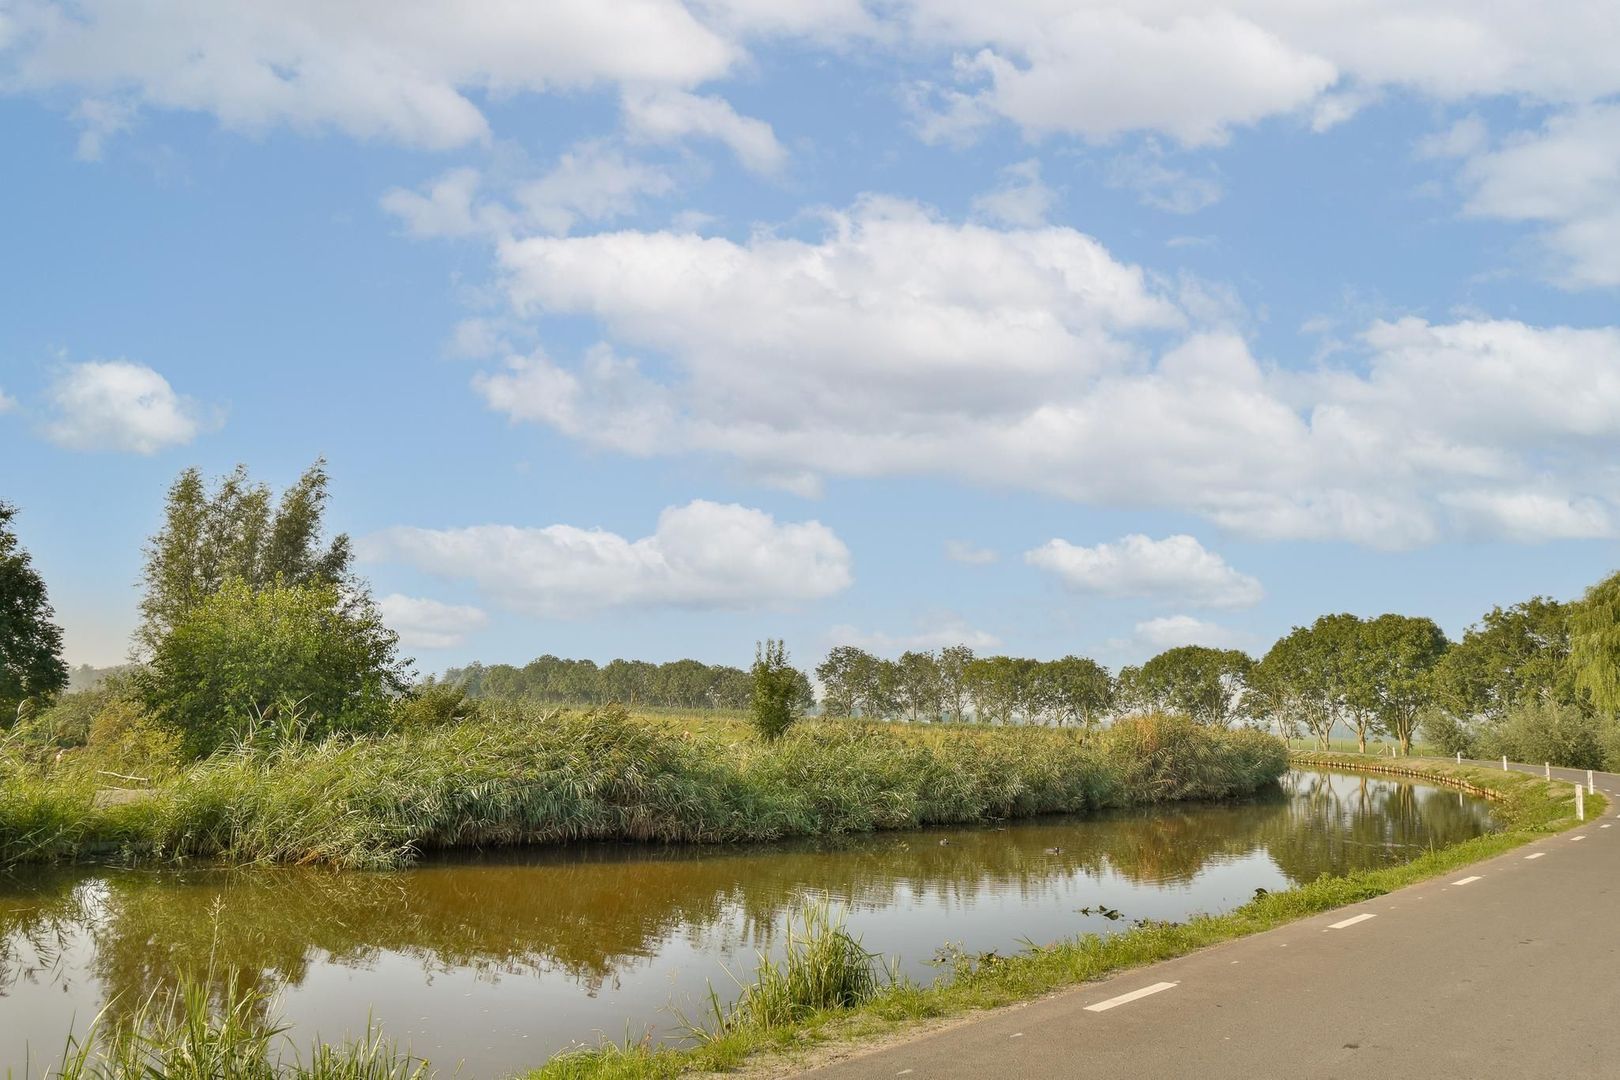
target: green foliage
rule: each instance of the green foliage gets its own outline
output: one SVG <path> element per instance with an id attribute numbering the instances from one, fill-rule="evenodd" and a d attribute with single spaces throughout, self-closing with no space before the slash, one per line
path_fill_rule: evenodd
<path id="1" fill-rule="evenodd" d="M 1548 697 L 1520 702 L 1509 709 L 1502 721 L 1480 730 L 1475 748 L 1481 756 L 1493 758 L 1506 755 L 1510 760 L 1534 764 L 1545 762 L 1571 768 L 1604 769 L 1609 763 L 1609 749 L 1617 726 L 1614 720 Z"/>
<path id="2" fill-rule="evenodd" d="M 754 982 L 747 985 L 729 1012 L 722 1012 L 715 1001 L 715 1031 L 704 1033 L 707 1038 L 745 1028 L 766 1032 L 789 1027 L 820 1011 L 853 1009 L 867 1003 L 897 979 L 877 954 L 869 952 L 846 930 L 842 911 L 835 917 L 826 898 L 804 904 L 796 920 L 789 918 L 783 960 L 776 963 L 761 955 Z"/>
<path id="3" fill-rule="evenodd" d="M 696 732 L 636 717 L 612 706 L 583 713 L 496 709 L 486 719 L 436 728 L 314 743 L 292 740 L 207 759 L 157 784 L 150 797 L 131 805 L 95 807 L 93 785 L 58 767 L 17 764 L 0 788 L 0 862 L 57 861 L 121 850 L 130 858 L 320 863 L 349 868 L 387 868 L 407 864 L 423 851 L 459 847 L 606 840 L 724 842 L 871 831 L 1247 793 L 1274 782 L 1288 767 L 1282 744 L 1253 732 L 1218 732 L 1163 717 L 1124 722 L 1089 739 L 1078 731 L 1041 728 L 906 727 L 846 721 L 801 722 L 768 747 L 723 724 Z"/>
<path id="4" fill-rule="evenodd" d="M 1139 668 L 1128 668 L 1121 672 L 1122 696 L 1128 706 L 1139 711 L 1159 711 L 1176 713 L 1204 726 L 1226 728 L 1236 718 L 1254 662 L 1242 651 L 1190 645 L 1168 650 L 1152 658 Z"/>
<path id="5" fill-rule="evenodd" d="M 324 460 L 317 460 L 274 504 L 269 486 L 251 481 L 243 464 L 221 479 L 211 493 L 196 468 L 187 469 L 175 481 L 167 495 L 163 528 L 147 542 L 144 573 L 145 591 L 140 607 L 142 622 L 136 637 L 145 652 L 155 653 L 164 637 L 231 580 L 257 588 L 270 585 L 343 587 L 349 583 L 352 550 L 347 535 L 339 535 L 323 548 L 321 536 L 328 481 Z"/>
<path id="6" fill-rule="evenodd" d="M 174 774 L 182 765 L 181 741 L 178 734 L 145 712 L 136 701 L 116 697 L 97 713 L 90 728 L 86 749 L 87 759 L 103 771 L 129 779 L 160 780 Z"/>
<path id="7" fill-rule="evenodd" d="M 590 660 L 571 660 L 547 654 L 521 667 L 505 664 L 485 665 L 477 663 L 447 670 L 442 681 L 463 687 L 470 698 L 554 705 L 596 705 L 614 703 L 621 705 L 694 710 L 713 709 L 746 710 L 753 690 L 749 672 L 727 665 L 709 665 L 689 659 L 660 664 L 618 659 L 600 667 Z"/>
<path id="8" fill-rule="evenodd" d="M 393 700 L 390 725 L 400 731 L 425 731 L 473 721 L 484 715 L 478 701 L 469 697 L 463 686 L 449 683 L 436 683 L 428 682 Z"/>
<path id="9" fill-rule="evenodd" d="M 25 712 L 36 712 L 68 684 L 68 670 L 61 658 L 63 630 L 55 624 L 44 581 L 32 565 L 30 554 L 22 548 L 12 523 L 18 509 L 0 500 L 0 729 L 11 725 Z"/>
<path id="10" fill-rule="evenodd" d="M 1570 663 L 1575 687 L 1585 694 L 1595 708 L 1611 716 L 1620 714 L 1620 574 L 1614 574 L 1588 589 L 1582 601 L 1576 605 L 1570 619 L 1571 632 Z"/>
<path id="11" fill-rule="evenodd" d="M 114 1019 L 108 1011 L 99 1015 L 82 1037 L 70 1038 L 58 1065 L 48 1074 L 61 1080 L 359 1080 L 424 1080 L 431 1075 L 428 1064 L 403 1053 L 370 1027 L 363 1039 L 339 1045 L 316 1042 L 307 1065 L 295 1055 L 282 1056 L 277 1044 L 285 1029 L 269 1019 L 272 1003 L 264 993 L 250 988 L 236 988 L 223 1003 L 216 1003 L 207 991 L 207 981 L 184 976 L 172 992 L 150 995 L 129 1013 Z"/>
<path id="12" fill-rule="evenodd" d="M 801 687 L 802 675 L 792 667 L 783 641 L 768 639 L 757 646 L 756 658 L 751 670 L 753 690 L 750 706 L 750 716 L 756 732 L 766 740 L 774 740 L 782 736 L 798 717 L 802 698 Z"/>
<path id="13" fill-rule="evenodd" d="M 1573 705 L 1577 700 L 1570 664 L 1572 606 L 1543 597 L 1535 597 L 1507 608 L 1495 607 L 1465 633 L 1461 641 L 1452 646 L 1434 669 L 1433 686 L 1437 703 L 1464 725 L 1476 722 L 1492 725 L 1504 719 L 1510 708 L 1522 702 L 1548 696 Z"/>
<path id="14" fill-rule="evenodd" d="M 1400 754 L 1409 754 L 1421 713 L 1433 699 L 1431 673 L 1449 646 L 1444 634 L 1431 619 L 1387 614 L 1362 623 L 1350 697 L 1368 706 L 1379 729 L 1396 739 Z"/>
<path id="15" fill-rule="evenodd" d="M 347 610 L 336 586 L 328 584 L 255 586 L 231 577 L 195 605 L 158 641 L 149 665 L 136 678 L 149 711 L 180 735 L 186 753 L 201 756 L 248 737 L 263 726 L 287 728 L 296 723 L 301 734 L 317 738 L 336 731 L 367 731 L 386 726 L 391 698 L 405 689 L 404 667 L 395 657 L 396 636 L 382 625 L 370 603 L 350 602 Z"/>

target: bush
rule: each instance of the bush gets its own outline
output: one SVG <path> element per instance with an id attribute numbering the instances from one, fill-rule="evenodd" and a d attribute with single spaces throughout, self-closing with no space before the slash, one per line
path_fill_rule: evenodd
<path id="1" fill-rule="evenodd" d="M 447 726 L 475 721 L 484 714 L 479 702 L 468 697 L 463 685 L 446 683 L 431 683 L 420 687 L 396 700 L 392 707 L 392 727 L 405 731 L 427 731 Z"/>
<path id="2" fill-rule="evenodd" d="M 1479 756 L 1480 733 L 1448 711 L 1440 709 L 1431 709 L 1425 713 L 1420 723 L 1420 730 L 1424 738 L 1444 755 L 1451 756 L 1460 753 L 1465 757 L 1474 758 Z"/>
<path id="3" fill-rule="evenodd" d="M 751 670 L 753 686 L 750 707 L 751 720 L 757 732 L 764 738 L 773 740 L 779 738 L 797 718 L 801 675 L 790 665 L 783 641 L 768 640 L 757 647 L 755 660 Z"/>
<path id="4" fill-rule="evenodd" d="M 1543 698 L 1522 703 L 1511 708 L 1501 723 L 1481 733 L 1477 750 L 1488 758 L 1506 755 L 1509 759 L 1532 764 L 1546 762 L 1570 768 L 1600 769 L 1605 767 L 1615 724 L 1579 707 Z"/>
<path id="5" fill-rule="evenodd" d="M 184 616 L 157 644 L 149 666 L 138 676 L 142 694 L 151 713 L 178 733 L 187 755 L 204 756 L 267 727 L 316 739 L 337 732 L 375 731 L 387 728 L 393 699 L 405 689 L 403 666 L 395 658 L 396 635 L 384 627 L 368 602 L 346 601 L 335 586 L 323 585 L 255 587 L 233 578 Z"/>
<path id="6" fill-rule="evenodd" d="M 134 779 L 158 780 L 173 774 L 181 763 L 180 739 L 177 734 L 146 713 L 136 702 L 121 699 L 112 701 L 97 714 L 91 725 L 86 750 L 87 755 L 106 770 Z"/>

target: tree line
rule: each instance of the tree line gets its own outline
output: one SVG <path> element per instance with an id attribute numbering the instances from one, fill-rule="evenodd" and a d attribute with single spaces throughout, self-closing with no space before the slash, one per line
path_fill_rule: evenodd
<path id="1" fill-rule="evenodd" d="M 709 665 L 690 658 L 658 664 L 639 660 L 615 659 L 601 666 L 588 659 L 568 659 L 546 654 L 523 665 L 474 663 L 448 669 L 437 682 L 462 689 L 468 697 L 562 705 L 593 705 L 617 703 L 632 707 L 741 710 L 750 706 L 754 682 L 751 672 L 729 665 Z M 810 696 L 809 679 L 801 674 L 803 697 Z"/>

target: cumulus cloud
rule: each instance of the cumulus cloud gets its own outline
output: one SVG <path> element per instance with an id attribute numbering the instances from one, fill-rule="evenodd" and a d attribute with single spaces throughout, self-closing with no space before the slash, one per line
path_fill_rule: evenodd
<path id="1" fill-rule="evenodd" d="M 1183 614 L 1154 618 L 1135 624 L 1132 640 L 1126 644 L 1139 648 L 1146 647 L 1156 652 L 1187 645 L 1199 645 L 1218 648 L 1243 648 L 1250 644 L 1248 635 L 1230 628 Z"/>
<path id="2" fill-rule="evenodd" d="M 998 555 L 994 550 L 977 546 L 965 541 L 952 539 L 945 542 L 945 555 L 952 561 L 968 565 L 987 565 L 998 561 Z"/>
<path id="3" fill-rule="evenodd" d="M 776 607 L 827 597 L 845 589 L 853 582 L 850 551 L 832 530 L 818 522 L 778 523 L 769 513 L 741 506 L 700 500 L 662 511 L 653 535 L 631 540 L 612 532 L 560 524 L 543 527 L 484 525 L 453 529 L 391 528 L 362 541 L 361 557 L 374 562 L 399 562 L 443 578 L 474 581 L 494 602 L 531 614 L 549 617 L 581 616 L 609 609 L 668 607 L 699 609 L 740 609 Z"/>
<path id="4" fill-rule="evenodd" d="M 190 442 L 205 426 L 204 410 L 194 401 L 176 393 L 162 374 L 145 365 L 119 360 L 78 363 L 65 368 L 48 390 L 54 416 L 45 429 L 52 440 L 71 449 L 123 451 L 149 455 L 161 449 Z"/>
<path id="5" fill-rule="evenodd" d="M 474 606 L 449 604 L 426 598 L 418 598 L 395 593 L 378 599 L 377 606 L 383 622 L 400 635 L 400 644 L 407 648 L 447 648 L 461 645 L 469 634 L 487 625 L 488 617 L 484 611 Z"/>
<path id="6" fill-rule="evenodd" d="M 943 475 L 990 487 L 1021 487 L 1093 504 L 1188 511 L 1247 537 L 1350 540 L 1389 549 L 1431 543 L 1450 533 L 1521 535 L 1508 518 L 1482 513 L 1480 500 L 1535 488 L 1567 509 L 1546 518 L 1549 537 L 1597 527 L 1590 500 L 1610 504 L 1614 489 L 1604 473 L 1620 440 L 1620 332 L 1483 319 L 1438 324 L 1416 319 L 1371 324 L 1333 364 L 1307 369 L 1261 362 L 1237 334 L 1203 324 L 1218 315 L 1069 227 L 1003 228 L 948 222 L 912 203 L 870 198 L 828 216 L 821 236 L 786 238 L 764 230 L 746 240 L 641 231 L 506 240 L 497 250 L 513 318 L 570 315 L 594 320 L 605 342 L 576 361 L 540 353 L 513 356 L 475 380 L 489 406 L 517 421 L 539 422 L 596 446 L 637 454 L 702 452 L 730 457 L 755 476 L 792 478 L 797 490 L 815 490 L 821 476 Z"/>
<path id="7" fill-rule="evenodd" d="M 1131 534 L 1115 542 L 1083 547 L 1058 538 L 1025 554 L 1026 563 L 1056 575 L 1067 586 L 1078 591 L 1117 596 L 1152 596 L 1203 607 L 1247 607 L 1259 602 L 1264 594 L 1260 581 L 1231 567 L 1217 554 L 1206 550 L 1196 538 L 1183 534 L 1156 540 L 1141 534 Z"/>
<path id="8" fill-rule="evenodd" d="M 894 634 L 877 631 L 863 631 L 849 624 L 832 627 L 826 635 L 828 644 L 854 646 L 882 656 L 894 657 L 904 652 L 933 650 L 963 644 L 981 654 L 1001 648 L 1001 639 L 989 632 L 975 628 L 958 616 L 947 616 L 930 625 L 905 634 Z"/>
<path id="9" fill-rule="evenodd" d="M 1451 132 L 1456 142 L 1449 148 L 1467 157 L 1460 176 L 1467 193 L 1465 213 L 1480 217 L 1542 225 L 1540 237 L 1550 258 L 1549 275 L 1565 284 L 1577 287 L 1620 286 L 1620 103 L 1578 108 L 1552 116 L 1539 131 L 1517 135 L 1492 148 L 1483 147 L 1484 136 L 1478 127 Z"/>

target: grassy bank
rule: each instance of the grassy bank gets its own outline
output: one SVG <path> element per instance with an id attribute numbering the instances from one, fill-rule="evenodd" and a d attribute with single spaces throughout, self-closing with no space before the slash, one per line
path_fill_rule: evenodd
<path id="1" fill-rule="evenodd" d="M 1320 879 L 1289 891 L 1264 895 L 1227 914 L 1196 917 L 1182 924 L 1148 923 L 1110 937 L 1090 935 L 1032 948 L 1014 956 L 961 956 L 950 977 L 929 988 L 895 981 L 878 987 L 854 1007 L 803 1007 L 786 1023 L 764 1023 L 741 1008 L 720 1022 L 718 1017 L 691 1047 L 673 1049 L 612 1045 L 557 1058 L 530 1074 L 530 1080 L 666 1077 L 802 1061 L 822 1048 L 896 1034 L 920 1024 L 1027 1000 L 1134 967 L 1165 960 L 1383 894 L 1490 857 L 1575 824 L 1573 787 L 1519 773 L 1494 771 L 1444 762 L 1402 759 L 1394 767 L 1439 783 L 1466 788 L 1490 798 L 1501 830 L 1425 854 L 1403 865 Z M 1295 756 L 1298 763 L 1382 771 L 1380 759 L 1355 755 L 1314 753 Z M 1603 813 L 1606 804 L 1601 794 L 1587 797 L 1588 820 Z M 783 976 L 762 971 L 759 984 L 779 983 Z"/>
<path id="2" fill-rule="evenodd" d="M 1251 792 L 1278 779 L 1288 765 L 1280 742 L 1252 732 L 1215 732 L 1161 716 L 1126 722 L 1087 738 L 1068 730 L 810 722 L 773 743 L 760 742 L 735 723 L 692 726 L 608 708 L 584 712 L 517 712 L 494 719 L 380 736 L 279 744 L 224 753 L 172 774 L 128 802 L 108 804 L 105 771 L 79 760 L 9 764 L 0 787 L 0 866 L 92 858 L 317 863 L 346 868 L 397 868 L 430 849 L 603 840 L 734 842 L 963 823 L 1185 799 L 1221 798 Z"/>

